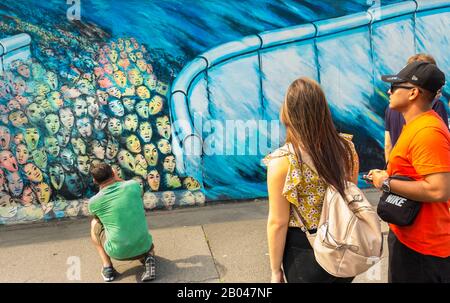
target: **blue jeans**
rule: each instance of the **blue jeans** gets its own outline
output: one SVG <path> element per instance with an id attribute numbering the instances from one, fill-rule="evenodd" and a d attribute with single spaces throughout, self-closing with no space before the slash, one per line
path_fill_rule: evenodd
<path id="1" fill-rule="evenodd" d="M 350 283 L 355 277 L 347 278 L 340 278 L 331 275 L 320 266 L 315 259 L 313 250 L 307 238 L 305 233 L 298 228 L 290 227 L 288 229 L 283 259 L 283 267 L 287 282 L 292 283 Z"/>

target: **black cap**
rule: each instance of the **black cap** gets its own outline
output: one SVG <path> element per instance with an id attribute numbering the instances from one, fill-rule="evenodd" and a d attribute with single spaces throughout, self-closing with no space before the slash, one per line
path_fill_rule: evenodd
<path id="1" fill-rule="evenodd" d="M 382 76 L 382 80 L 386 82 L 395 83 L 401 83 L 408 82 L 413 84 L 419 87 L 427 90 L 433 93 L 435 93 L 444 86 L 445 82 L 445 76 L 443 72 L 435 65 L 431 63 L 420 61 L 416 61 L 411 63 L 406 66 L 396 75 L 386 75 Z"/>

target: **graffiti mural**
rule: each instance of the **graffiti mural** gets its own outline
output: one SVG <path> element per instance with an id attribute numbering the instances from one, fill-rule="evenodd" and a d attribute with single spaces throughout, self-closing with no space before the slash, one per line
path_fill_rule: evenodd
<path id="1" fill-rule="evenodd" d="M 415 52 L 431 52 L 444 69 L 450 64 L 442 46 L 448 44 L 449 1 L 355 0 L 333 1 L 260 0 L 250 1 L 199 1 L 195 0 L 137 1 L 80 0 L 78 7 L 60 0 L 6 0 L 0 6 L 0 225 L 87 215 L 87 200 L 96 193 L 89 171 L 90 164 L 102 161 L 109 162 L 123 179 L 136 179 L 144 190 L 144 207 L 149 210 L 201 205 L 208 201 L 266 197 L 265 170 L 260 161 L 265 154 L 278 147 L 283 138 L 267 139 L 280 127 L 270 122 L 278 119 L 278 113 L 287 85 L 298 76 L 307 76 L 317 80 L 324 86 L 338 129 L 353 134 L 363 169 L 383 165 L 383 113 L 387 102 L 384 84 L 377 81 L 379 74 L 391 72 L 401 67 L 408 56 Z M 232 138 L 231 154 L 215 152 L 227 147 L 229 130 L 245 131 L 250 120 L 269 122 L 252 134 Z M 271 142 L 266 150 L 240 152 L 254 137 Z M 198 153 L 193 156 L 186 156 L 190 141 Z M 209 126 L 197 129 L 195 117 Z M 187 126 L 175 127 L 178 121 L 188 121 Z M 226 121 L 245 122 L 226 126 Z M 371 7 L 384 9 L 370 13 Z M 443 96 L 448 99 L 448 85 Z"/>

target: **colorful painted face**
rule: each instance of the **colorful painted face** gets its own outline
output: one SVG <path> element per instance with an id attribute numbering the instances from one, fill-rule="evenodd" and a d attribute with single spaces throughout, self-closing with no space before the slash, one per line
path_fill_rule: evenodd
<path id="1" fill-rule="evenodd" d="M 135 96 L 136 94 L 136 90 L 134 86 L 129 86 L 125 88 L 123 92 L 122 96 Z"/>
<path id="2" fill-rule="evenodd" d="M 136 55 L 134 54 L 136 53 L 129 53 L 129 55 L 128 55 L 130 60 L 135 63 L 137 59 Z"/>
<path id="3" fill-rule="evenodd" d="M 24 165 L 27 161 L 29 157 L 29 153 L 27 147 L 23 144 L 18 144 L 16 147 L 16 154 L 17 162 L 20 164 Z"/>
<path id="4" fill-rule="evenodd" d="M 38 199 L 41 204 L 46 204 L 50 201 L 51 191 L 51 190 L 48 184 L 43 182 L 41 182 L 35 186 L 35 191 L 37 195 Z"/>
<path id="5" fill-rule="evenodd" d="M 160 135 L 161 136 L 166 139 L 169 139 L 171 134 L 171 128 L 170 124 L 169 119 L 167 116 L 163 116 L 156 119 L 156 123 L 158 132 Z"/>
<path id="6" fill-rule="evenodd" d="M 162 193 L 162 199 L 166 208 L 170 210 L 172 208 L 176 201 L 176 197 L 173 191 L 167 191 Z"/>
<path id="7" fill-rule="evenodd" d="M 75 138 L 71 138 L 70 142 L 71 140 L 72 147 L 74 151 L 77 155 L 85 155 L 86 153 L 86 145 L 83 139 L 78 137 L 73 137 Z"/>
<path id="8" fill-rule="evenodd" d="M 132 112 L 134 111 L 134 107 L 135 103 L 136 102 L 134 98 L 124 98 L 123 97 L 122 102 L 126 111 L 128 112 Z"/>
<path id="9" fill-rule="evenodd" d="M 56 137 L 61 148 L 62 147 L 66 147 L 66 146 L 69 142 L 71 137 L 69 129 L 62 128 L 56 135 Z"/>
<path id="10" fill-rule="evenodd" d="M 47 97 L 45 96 L 39 96 L 34 99 L 35 103 L 37 103 L 46 113 L 50 113 L 54 112 L 54 111 Z"/>
<path id="11" fill-rule="evenodd" d="M 31 156 L 32 156 L 34 162 L 40 169 L 45 170 L 47 166 L 48 162 L 47 155 L 45 151 L 45 149 L 36 149 L 31 152 Z"/>
<path id="12" fill-rule="evenodd" d="M 156 170 L 152 170 L 148 173 L 147 178 L 147 182 L 152 191 L 158 191 L 158 190 L 160 186 L 160 175 L 158 171 Z"/>
<path id="13" fill-rule="evenodd" d="M 141 122 L 139 126 L 139 132 L 138 130 L 139 135 L 143 141 L 144 143 L 148 143 L 151 141 L 152 135 L 152 130 L 151 126 L 149 122 Z"/>
<path id="14" fill-rule="evenodd" d="M 116 140 L 112 139 L 109 139 L 107 143 L 106 150 L 106 158 L 111 160 L 115 158 L 119 150 L 119 144 Z"/>
<path id="15" fill-rule="evenodd" d="M 46 137 L 44 141 L 44 144 L 46 149 L 50 155 L 56 158 L 57 157 L 58 157 L 60 151 L 60 147 L 58 141 L 55 137 Z"/>
<path id="16" fill-rule="evenodd" d="M 42 77 L 43 77 L 44 73 L 45 73 L 45 69 L 43 68 L 41 64 L 37 63 L 33 63 L 31 66 L 32 74 L 34 79 L 38 79 Z"/>
<path id="17" fill-rule="evenodd" d="M 163 108 L 164 99 L 160 96 L 157 95 L 153 97 L 149 103 L 149 111 L 152 116 L 161 112 Z"/>
<path id="18" fill-rule="evenodd" d="M 135 132 L 138 126 L 138 116 L 135 114 L 127 114 L 124 119 L 124 129 L 133 132 Z"/>
<path id="19" fill-rule="evenodd" d="M 25 81 L 22 79 L 18 79 L 16 78 L 13 83 L 13 87 L 16 94 L 17 95 L 23 95 L 28 89 L 28 88 Z"/>
<path id="20" fill-rule="evenodd" d="M 64 128 L 71 130 L 73 128 L 75 121 L 75 119 L 73 113 L 71 109 L 67 107 L 63 108 L 62 107 L 59 111 L 59 115 L 61 123 L 62 123 Z"/>
<path id="21" fill-rule="evenodd" d="M 136 135 L 131 135 L 127 137 L 126 142 L 126 146 L 129 151 L 133 153 L 140 153 L 141 151 L 141 146 L 139 140 Z"/>
<path id="22" fill-rule="evenodd" d="M 128 73 L 128 76 L 131 83 L 132 84 L 135 86 L 139 86 L 143 85 L 143 78 L 139 70 L 135 69 L 131 69 Z"/>
<path id="23" fill-rule="evenodd" d="M 183 193 L 182 197 L 180 202 L 183 204 L 188 205 L 194 205 L 195 203 L 195 197 L 193 193 L 189 191 L 185 191 L 187 192 Z"/>
<path id="24" fill-rule="evenodd" d="M 53 110 L 57 111 L 57 110 L 63 106 L 63 100 L 61 97 L 61 93 L 56 91 L 51 93 L 50 94 L 48 97 L 48 101 L 50 104 Z"/>
<path id="25" fill-rule="evenodd" d="M 99 112 L 99 106 L 95 97 L 91 96 L 87 96 L 86 99 L 88 106 L 88 114 L 92 117 L 94 118 L 98 116 Z"/>
<path id="26" fill-rule="evenodd" d="M 19 110 L 21 109 L 21 105 L 20 104 L 17 100 L 18 99 L 11 99 L 11 100 L 7 102 L 9 103 L 7 105 L 8 111 Z"/>
<path id="27" fill-rule="evenodd" d="M 96 140 L 95 139 L 92 143 L 92 151 L 96 158 L 102 160 L 105 158 L 105 147 L 100 141 Z"/>
<path id="28" fill-rule="evenodd" d="M 74 108 L 76 117 L 80 117 L 86 115 L 87 115 L 87 103 L 84 99 L 80 98 L 77 98 L 75 101 Z"/>
<path id="29" fill-rule="evenodd" d="M 114 71 L 113 78 L 114 76 L 114 80 L 118 86 L 123 88 L 124 87 L 127 85 L 127 80 L 126 76 L 122 71 L 119 70 L 115 72 Z"/>
<path id="30" fill-rule="evenodd" d="M 75 217 L 79 215 L 78 214 L 80 210 L 80 205 L 78 201 L 71 201 L 67 207 L 66 207 L 64 211 L 66 215 L 67 216 L 71 217 Z"/>
<path id="31" fill-rule="evenodd" d="M 116 164 L 112 164 L 111 166 L 112 168 L 116 173 L 119 178 L 124 179 L 124 173 L 120 166 Z"/>
<path id="32" fill-rule="evenodd" d="M 176 164 L 174 156 L 169 155 L 171 156 L 165 156 L 163 163 L 163 167 L 165 171 L 172 173 L 174 172 Z"/>
<path id="33" fill-rule="evenodd" d="M 31 122 L 37 124 L 44 120 L 46 116 L 46 113 L 44 109 L 37 103 L 32 103 L 27 107 L 26 112 L 26 113 L 28 117 Z"/>
<path id="34" fill-rule="evenodd" d="M 10 151 L 6 150 L 0 152 L 0 167 L 5 169 L 10 172 L 17 172 L 18 170 L 18 166 L 17 161 L 13 154 Z"/>
<path id="35" fill-rule="evenodd" d="M 89 175 L 89 171 L 91 162 L 89 157 L 87 156 L 79 155 L 77 159 L 77 166 L 80 173 L 86 176 Z"/>
<path id="36" fill-rule="evenodd" d="M 143 155 L 139 154 L 137 154 L 135 158 L 135 164 L 136 164 L 134 172 L 135 172 L 135 174 L 139 175 L 145 178 L 147 174 L 147 169 L 148 165 Z"/>
<path id="37" fill-rule="evenodd" d="M 195 200 L 197 204 L 204 204 L 206 199 L 204 194 L 200 191 L 196 191 L 198 192 L 194 192 Z"/>
<path id="38" fill-rule="evenodd" d="M 42 84 L 37 84 L 35 87 L 35 94 L 38 96 L 44 96 L 50 92 L 51 90 L 51 89 L 47 84 L 41 83 Z"/>
<path id="39" fill-rule="evenodd" d="M 129 151 L 125 150 L 121 150 L 119 153 L 117 158 L 120 166 L 121 167 L 126 170 L 133 172 L 134 172 L 135 166 L 135 160 L 134 158 Z"/>
<path id="40" fill-rule="evenodd" d="M 107 92 L 101 90 L 97 90 L 97 94 L 98 100 L 100 104 L 105 105 L 107 104 L 107 100 L 109 96 Z"/>
<path id="41" fill-rule="evenodd" d="M 168 92 L 168 85 L 165 83 L 160 81 L 159 80 L 157 84 L 156 91 L 157 93 L 163 96 L 166 96 Z"/>
<path id="42" fill-rule="evenodd" d="M 34 150 L 37 146 L 39 141 L 40 135 L 37 129 L 38 128 L 27 128 L 25 131 L 25 141 L 27 146 L 29 150 Z"/>
<path id="43" fill-rule="evenodd" d="M 28 66 L 26 65 L 20 65 L 17 70 L 20 75 L 26 78 L 29 78 L 30 76 L 30 70 Z"/>
<path id="44" fill-rule="evenodd" d="M 147 103 L 144 99 L 136 104 L 136 111 L 139 116 L 144 119 L 148 119 L 149 115 L 149 108 Z"/>
<path id="45" fill-rule="evenodd" d="M 94 123 L 94 128 L 97 130 L 103 130 L 106 126 L 108 123 L 108 115 L 107 117 L 105 113 L 100 112 L 98 116 L 95 118 Z"/>
<path id="46" fill-rule="evenodd" d="M 137 60 L 136 64 L 138 68 L 141 72 L 146 72 L 147 70 L 147 64 L 145 60 L 141 59 Z"/>
<path id="47" fill-rule="evenodd" d="M 144 154 L 145 158 L 147 161 L 148 165 L 152 166 L 156 166 L 157 165 L 158 157 L 158 152 L 154 144 L 150 143 L 151 144 L 145 144 L 144 147 Z"/>
<path id="48" fill-rule="evenodd" d="M 118 99 L 120 99 L 122 95 L 120 91 L 117 87 L 111 87 L 107 89 L 107 91 L 109 95 Z"/>
<path id="49" fill-rule="evenodd" d="M 90 120 L 88 117 L 78 118 L 76 124 L 79 132 L 82 137 L 86 138 L 91 136 L 92 134 L 92 125 Z"/>
<path id="50" fill-rule="evenodd" d="M 171 151 L 171 146 L 168 140 L 164 139 L 160 139 L 157 144 L 158 146 L 159 151 L 163 154 L 169 154 Z"/>
<path id="51" fill-rule="evenodd" d="M 183 180 L 183 184 L 184 188 L 188 189 L 189 190 L 196 190 L 200 189 L 200 183 L 199 185 L 198 181 L 191 177 L 188 177 Z"/>
<path id="52" fill-rule="evenodd" d="M 50 114 L 46 116 L 44 120 L 46 129 L 50 135 L 56 135 L 60 128 L 60 124 L 59 117 L 55 114 Z"/>
<path id="53" fill-rule="evenodd" d="M 52 71 L 48 71 L 45 76 L 45 81 L 47 84 L 51 89 L 56 90 L 58 87 L 58 80 L 57 75 L 53 72 Z"/>
<path id="54" fill-rule="evenodd" d="M 31 204 L 37 203 L 37 198 L 33 190 L 30 186 L 28 186 L 24 188 L 22 196 L 21 201 L 24 206 L 33 205 Z"/>
<path id="55" fill-rule="evenodd" d="M 124 114 L 124 107 L 120 100 L 118 99 L 114 99 L 110 101 L 108 105 L 112 113 L 117 117 L 122 117 Z"/>
<path id="56" fill-rule="evenodd" d="M 56 190 L 60 190 L 62 187 L 64 183 L 64 177 L 65 177 L 63 169 L 59 164 L 54 164 L 49 167 L 49 171 L 50 179 L 52 185 Z"/>
<path id="57" fill-rule="evenodd" d="M 23 188 L 24 184 L 22 179 L 19 173 L 17 172 L 7 173 L 8 186 L 10 193 L 13 197 L 17 197 L 21 195 L 22 193 Z"/>
<path id="58" fill-rule="evenodd" d="M 22 111 L 18 110 L 19 111 L 14 111 L 9 114 L 9 120 L 13 126 L 18 127 L 19 127 L 28 123 L 28 120 L 26 116 Z"/>
<path id="59" fill-rule="evenodd" d="M 116 62 L 118 58 L 118 54 L 116 50 L 112 49 L 109 53 L 108 55 L 111 62 L 115 63 Z"/>
<path id="60" fill-rule="evenodd" d="M 0 125 L 0 149 L 2 150 L 9 149 L 9 148 L 11 137 L 9 129 L 5 126 Z"/>
<path id="61" fill-rule="evenodd" d="M 0 217 L 5 218 L 10 218 L 14 217 L 17 213 L 17 207 L 16 203 L 12 200 L 10 196 L 1 194 L 3 195 L 0 195 Z"/>
<path id="62" fill-rule="evenodd" d="M 42 172 L 37 166 L 32 163 L 27 163 L 24 167 L 24 171 L 29 181 L 36 183 L 42 182 L 43 180 L 43 176 Z"/>
<path id="63" fill-rule="evenodd" d="M 86 79 L 83 79 L 79 80 L 76 86 L 77 89 L 83 94 L 89 95 L 94 94 L 95 90 L 94 86 Z"/>
<path id="64" fill-rule="evenodd" d="M 180 178 L 176 175 L 168 173 L 166 173 L 165 176 L 165 183 L 168 188 L 170 188 L 174 189 L 182 187 Z"/>
<path id="65" fill-rule="evenodd" d="M 28 98 L 24 96 L 18 95 L 20 96 L 16 96 L 15 98 L 19 103 L 19 104 L 23 107 L 27 106 L 30 102 Z"/>
<path id="66" fill-rule="evenodd" d="M 155 75 L 153 74 L 145 78 L 145 83 L 148 88 L 152 90 L 156 90 L 157 84 L 157 79 Z"/>
<path id="67" fill-rule="evenodd" d="M 67 170 L 71 169 L 73 167 L 75 160 L 75 156 L 71 150 L 69 149 L 63 149 L 60 153 L 60 157 L 62 166 Z"/>
<path id="68" fill-rule="evenodd" d="M 65 185 L 68 191 L 73 195 L 78 198 L 80 198 L 83 194 L 84 188 L 81 177 L 74 171 L 70 171 L 66 173 L 65 180 Z"/>
<path id="69" fill-rule="evenodd" d="M 111 135 L 115 137 L 117 137 L 121 135 L 123 130 L 122 122 L 119 119 L 115 118 L 111 118 L 108 123 L 108 130 Z"/>
<path id="70" fill-rule="evenodd" d="M 156 208 L 158 202 L 158 198 L 157 197 L 154 193 L 148 192 L 146 192 L 143 198 L 144 208 L 150 210 Z"/>
<path id="71" fill-rule="evenodd" d="M 137 95 L 142 99 L 149 99 L 151 95 L 149 90 L 146 86 L 142 85 L 143 86 L 139 86 L 136 90 Z"/>

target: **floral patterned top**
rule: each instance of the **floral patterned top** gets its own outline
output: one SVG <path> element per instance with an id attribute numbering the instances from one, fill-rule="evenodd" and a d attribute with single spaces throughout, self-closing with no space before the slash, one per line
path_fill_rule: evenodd
<path id="1" fill-rule="evenodd" d="M 308 230 L 317 229 L 319 222 L 322 209 L 323 201 L 327 187 L 327 183 L 319 177 L 314 168 L 304 162 L 312 163 L 312 161 L 304 161 L 299 164 L 294 152 L 293 148 L 290 144 L 286 144 L 264 158 L 263 162 L 267 165 L 270 159 L 287 156 L 289 161 L 289 166 L 282 194 L 291 204 L 289 222 L 289 227 L 299 227 L 303 226 L 297 220 L 294 215 L 292 207 L 296 207 L 304 224 Z M 357 169 L 357 153 L 351 140 L 353 136 L 346 134 L 339 134 L 349 141 L 353 156 L 355 169 Z M 309 157 L 303 151 L 302 158 Z"/>

